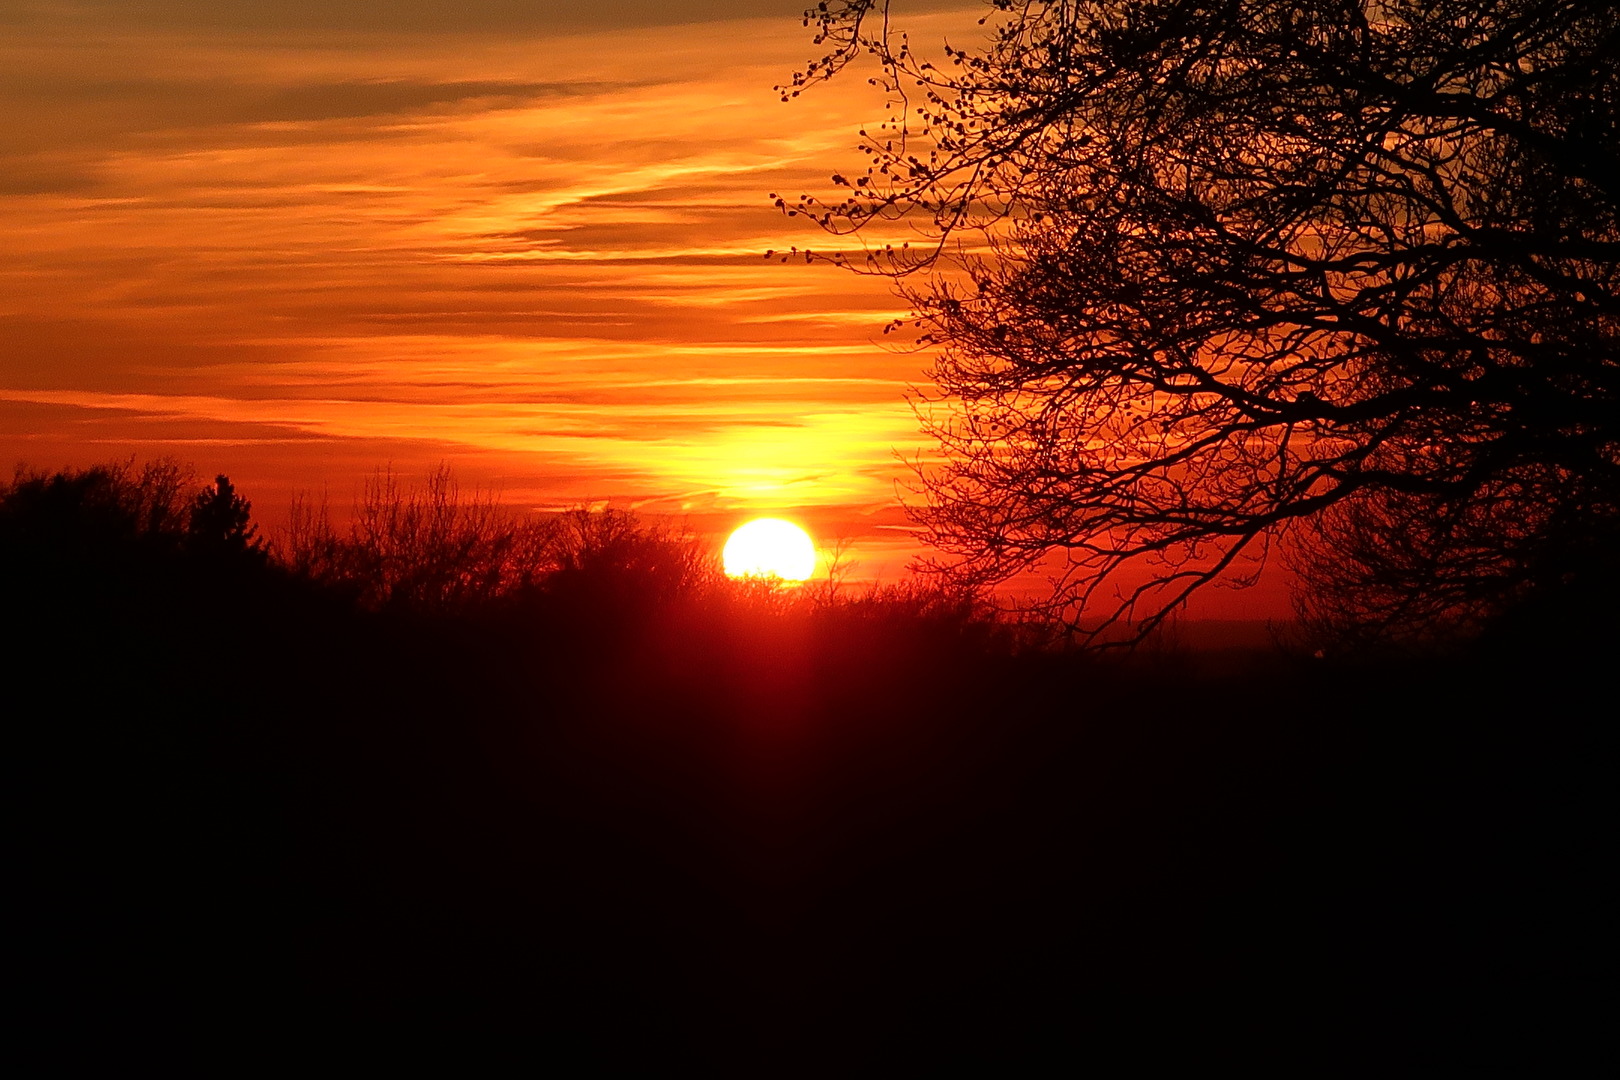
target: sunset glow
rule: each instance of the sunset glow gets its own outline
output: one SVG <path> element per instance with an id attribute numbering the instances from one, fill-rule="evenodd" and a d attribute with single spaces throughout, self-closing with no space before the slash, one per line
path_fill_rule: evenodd
<path id="1" fill-rule="evenodd" d="M 341 508 L 376 466 L 424 476 L 442 463 L 519 508 L 545 510 L 606 503 L 717 530 L 740 512 L 793 512 L 850 539 L 869 571 L 898 567 L 915 548 L 895 496 L 896 458 L 922 444 L 905 395 L 927 358 L 885 346 L 880 328 L 903 309 L 883 282 L 763 254 L 830 242 L 818 229 L 776 211 L 767 194 L 819 189 L 885 104 L 857 79 L 782 104 L 773 88 L 809 55 L 798 0 L 700 2 L 676 15 L 634 0 L 590 6 L 491 3 L 314 6 L 170 1 L 139 5 L 47 0 L 1 18 L 0 222 L 11 256 L 0 270 L 0 455 L 42 468 L 162 454 L 234 477 L 272 530 L 297 490 L 327 491 Z"/>
<path id="2" fill-rule="evenodd" d="M 346 513 L 376 468 L 421 480 L 441 466 L 520 512 L 611 506 L 674 522 L 716 541 L 742 516 L 790 515 L 845 546 L 857 580 L 895 580 L 924 549 L 901 504 L 916 461 L 934 458 L 907 393 L 925 382 L 932 355 L 882 328 L 909 309 L 884 280 L 802 260 L 794 248 L 832 252 L 916 236 L 902 223 L 842 241 L 774 207 L 770 194 L 826 193 L 831 173 L 858 165 L 858 131 L 889 114 L 884 95 L 857 76 L 818 86 L 785 104 L 774 89 L 815 51 L 801 22 L 803 0 L 705 0 L 676 10 L 638 0 L 584 6 L 483 0 L 340 5 L 40 0 L 0 19 L 0 222 L 11 256 L 0 269 L 0 458 L 42 469 L 165 456 L 234 478 L 272 538 L 302 491 Z M 979 3 L 922 4 L 907 20 L 920 39 L 976 41 Z"/>

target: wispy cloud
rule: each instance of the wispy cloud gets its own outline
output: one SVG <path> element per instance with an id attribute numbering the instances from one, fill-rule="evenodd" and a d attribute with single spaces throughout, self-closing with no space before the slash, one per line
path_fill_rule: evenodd
<path id="1" fill-rule="evenodd" d="M 835 531 L 874 535 L 873 515 L 894 526 L 895 450 L 918 443 L 904 388 L 921 377 L 922 357 L 885 349 L 874 340 L 898 305 L 880 281 L 762 258 L 765 251 L 827 240 L 772 210 L 767 193 L 815 188 L 854 156 L 855 129 L 880 115 L 884 103 L 857 79 L 783 106 L 770 88 L 812 50 L 795 16 L 801 0 L 778 6 L 736 0 L 684 5 L 678 19 L 661 4 L 465 3 L 454 26 L 440 25 L 449 5 L 42 1 L 11 9 L 0 51 L 0 224 L 10 255 L 0 266 L 0 450 L 42 465 L 101 459 L 114 447 L 177 453 L 279 494 L 301 485 L 349 489 L 355 471 L 387 460 L 408 471 L 447 459 L 542 506 L 601 499 L 714 517 L 793 508 Z"/>

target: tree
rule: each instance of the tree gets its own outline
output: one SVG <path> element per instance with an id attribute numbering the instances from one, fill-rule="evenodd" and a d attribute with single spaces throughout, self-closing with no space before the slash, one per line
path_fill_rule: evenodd
<path id="1" fill-rule="evenodd" d="M 627 607 L 659 604 L 705 585 L 714 572 L 712 555 L 684 531 L 645 523 L 629 511 L 577 509 L 541 517 L 504 508 L 491 491 L 465 492 L 443 464 L 420 485 L 406 485 L 389 469 L 379 470 L 367 484 L 345 532 L 336 527 L 326 506 L 300 497 L 293 506 L 277 558 L 294 573 L 351 594 L 363 608 L 433 614 L 467 613 L 503 602 L 545 595 L 554 601 L 621 615 Z"/>
<path id="2" fill-rule="evenodd" d="M 191 470 L 169 459 L 156 459 L 137 468 L 132 460 L 81 469 L 65 469 L 53 474 L 31 472 L 19 464 L 11 484 L 0 486 L 0 541 L 29 548 L 56 561 L 104 561 L 137 550 L 172 554 L 179 549 L 186 531 L 188 496 L 195 482 Z"/>
<path id="3" fill-rule="evenodd" d="M 553 601 L 617 618 L 634 611 L 649 612 L 701 594 L 724 580 L 715 553 L 696 536 L 675 525 L 645 522 L 633 512 L 606 507 L 596 510 L 577 508 L 548 519 L 546 546 L 553 568 L 544 583 L 545 592 Z"/>
<path id="4" fill-rule="evenodd" d="M 353 594 L 364 608 L 430 613 L 461 611 L 532 587 L 552 568 L 545 528 L 502 507 L 491 492 L 464 493 L 447 466 L 442 465 L 420 486 L 405 486 L 391 469 L 380 469 L 368 480 L 345 533 L 333 526 L 326 504 L 313 505 L 303 496 L 295 500 L 278 556 L 294 573 Z"/>
<path id="5" fill-rule="evenodd" d="M 921 468 L 917 521 L 960 579 L 995 583 L 1042 566 L 1054 576 L 1049 608 L 1095 633 L 1148 632 L 1198 587 L 1250 577 L 1278 540 L 1300 573 L 1302 612 L 1322 626 L 1399 637 L 1477 621 L 1547 589 L 1568 589 L 1605 574 L 1620 531 L 1620 308 L 1616 295 L 1620 232 L 1620 11 L 1608 3 L 1542 0 L 993 0 L 983 49 L 946 48 L 936 65 L 891 28 L 888 0 L 832 0 L 807 13 L 828 53 L 794 78 L 784 97 L 874 54 L 895 114 L 862 144 L 870 165 L 837 202 L 804 195 L 791 208 L 838 235 L 910 228 L 924 243 L 876 245 L 855 269 L 894 276 L 937 360 L 917 408 L 945 461 Z"/>
<path id="6" fill-rule="evenodd" d="M 257 526 L 251 522 L 251 502 L 239 495 L 225 474 L 218 474 L 215 484 L 203 488 L 192 500 L 187 528 L 187 544 L 193 551 L 237 558 L 258 557 L 263 549 L 257 538 Z"/>
<path id="7" fill-rule="evenodd" d="M 199 488 L 193 469 L 165 457 L 137 466 L 134 460 L 42 473 L 18 468 L 11 484 L 0 483 L 0 593 L 18 614 L 78 638 L 81 624 L 105 642 L 138 625 L 148 645 L 157 648 L 165 634 L 189 636 L 197 626 L 227 627 L 218 620 L 236 598 L 266 582 L 267 559 L 254 542 L 248 507 L 222 475 L 215 487 Z"/>

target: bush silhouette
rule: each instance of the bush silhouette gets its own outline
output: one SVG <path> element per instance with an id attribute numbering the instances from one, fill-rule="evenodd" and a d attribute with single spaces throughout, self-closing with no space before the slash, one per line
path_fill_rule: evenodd
<path id="1" fill-rule="evenodd" d="M 718 562 L 695 537 L 665 526 L 645 523 L 632 513 L 611 508 L 599 511 L 580 509 L 552 515 L 520 514 L 501 506 L 489 492 L 464 493 L 447 468 L 441 467 L 420 488 L 404 484 L 389 470 L 379 470 L 368 483 L 346 531 L 334 526 L 328 506 L 300 498 L 293 506 L 286 535 L 274 552 L 292 572 L 347 594 L 368 610 L 447 615 L 544 602 L 577 609 L 596 608 L 618 612 L 630 605 L 645 609 L 715 584 Z"/>
<path id="2" fill-rule="evenodd" d="M 549 598 L 572 607 L 590 606 L 621 614 L 631 607 L 646 611 L 691 598 L 724 582 L 715 553 L 692 535 L 670 527 L 644 523 L 634 513 L 608 508 L 598 511 L 575 509 L 548 520 L 544 526 L 544 548 L 550 569 L 542 587 Z"/>
<path id="3" fill-rule="evenodd" d="M 132 462 L 42 474 L 18 467 L 11 483 L 0 489 L 0 534 L 6 542 L 79 557 L 94 557 L 136 545 L 155 550 L 176 551 L 183 545 L 189 518 L 188 499 L 193 483 L 189 472 L 170 460 L 159 460 L 135 469 Z"/>
<path id="4" fill-rule="evenodd" d="M 420 487 L 405 487 L 391 470 L 379 470 L 368 482 L 347 531 L 338 532 L 325 505 L 311 506 L 306 498 L 294 504 L 284 544 L 277 550 L 283 562 L 295 572 L 352 594 L 366 609 L 435 612 L 456 610 L 532 587 L 549 568 L 544 530 L 532 521 L 508 513 L 487 493 L 474 492 L 464 495 L 447 468 L 441 467 Z"/>

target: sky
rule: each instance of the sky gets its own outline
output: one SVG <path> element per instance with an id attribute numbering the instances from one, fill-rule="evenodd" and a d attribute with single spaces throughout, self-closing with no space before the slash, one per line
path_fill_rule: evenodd
<path id="1" fill-rule="evenodd" d="M 859 128 L 884 116 L 883 95 L 855 77 L 784 104 L 774 88 L 815 52 L 797 0 L 606 0 L 588 5 L 534 0 L 327 2 L 296 0 L 0 0 L 0 230 L 10 251 L 0 270 L 0 456 L 43 469 L 162 454 L 232 477 L 273 527 L 299 490 L 326 497 L 341 513 L 377 467 L 417 477 L 446 462 L 464 486 L 491 489 L 518 509 L 613 504 L 719 531 L 761 512 L 801 518 L 824 544 L 844 540 L 869 575 L 897 574 L 914 549 L 896 494 L 921 443 L 906 397 L 928 359 L 884 343 L 882 325 L 903 311 L 883 282 L 763 253 L 829 243 L 823 233 L 775 209 L 770 194 L 825 190 L 831 172 L 854 167 Z"/>
<path id="2" fill-rule="evenodd" d="M 824 547 L 842 546 L 855 579 L 895 580 L 921 551 L 903 513 L 912 459 L 929 452 L 907 400 L 930 360 L 881 333 L 905 308 L 883 280 L 764 253 L 837 244 L 803 219 L 783 216 L 771 196 L 829 192 L 831 173 L 861 168 L 858 130 L 888 116 L 883 94 L 856 69 L 785 104 L 774 88 L 817 53 L 797 0 L 594 0 L 0 0 L 0 361 L 0 458 L 41 469 L 166 456 L 232 478 L 272 537 L 300 492 L 344 514 L 378 468 L 417 479 L 447 464 L 463 487 L 493 492 L 518 511 L 611 505 L 682 523 L 713 540 L 755 515 L 784 515 L 806 524 Z M 913 0 L 903 8 L 915 42 L 972 43 L 983 8 L 976 0 Z"/>

